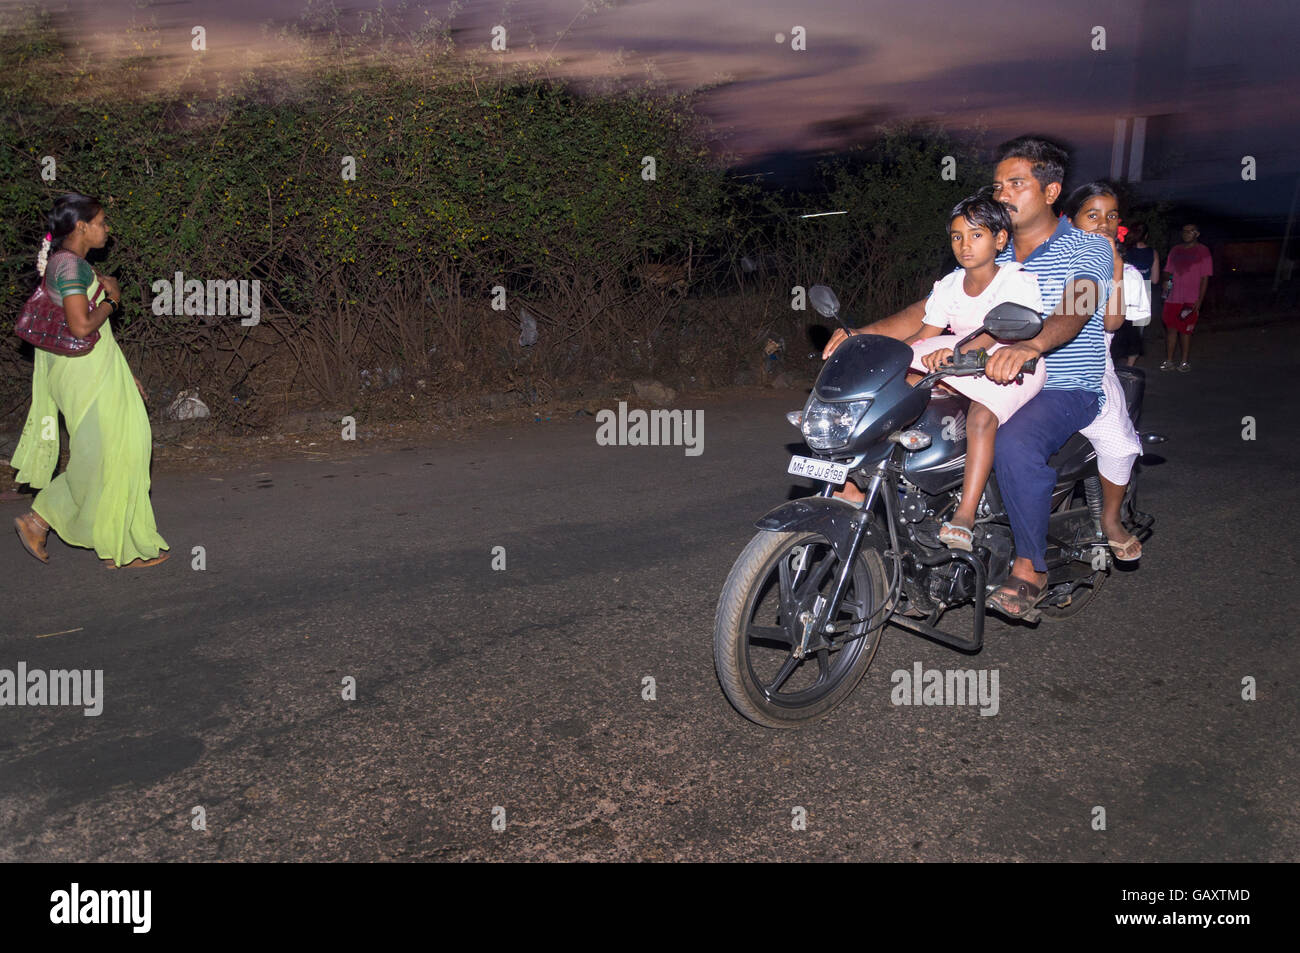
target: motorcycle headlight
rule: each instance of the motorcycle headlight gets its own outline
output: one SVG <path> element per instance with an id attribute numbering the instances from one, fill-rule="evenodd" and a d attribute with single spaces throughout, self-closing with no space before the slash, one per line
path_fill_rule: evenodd
<path id="1" fill-rule="evenodd" d="M 835 450 L 846 446 L 855 428 L 872 403 L 871 399 L 844 402 L 828 403 L 811 396 L 803 414 L 801 431 L 809 447 L 817 451 Z"/>

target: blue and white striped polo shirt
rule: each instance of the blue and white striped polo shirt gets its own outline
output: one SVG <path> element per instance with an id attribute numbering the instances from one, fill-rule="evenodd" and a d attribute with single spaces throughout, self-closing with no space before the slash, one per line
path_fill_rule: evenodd
<path id="1" fill-rule="evenodd" d="M 1075 338 L 1045 355 L 1046 379 L 1043 389 L 1086 390 L 1102 395 L 1106 362 L 1106 344 L 1103 315 L 1113 273 L 1113 255 L 1110 244 L 1103 236 L 1075 228 L 1066 217 L 1062 216 L 1055 231 L 1023 261 L 1023 269 L 1037 276 L 1046 319 L 1060 307 L 1066 282 L 1075 279 L 1093 279 L 1098 285 L 1097 306 L 1091 318 Z M 1014 237 L 995 260 L 1000 264 L 1015 260 Z"/>

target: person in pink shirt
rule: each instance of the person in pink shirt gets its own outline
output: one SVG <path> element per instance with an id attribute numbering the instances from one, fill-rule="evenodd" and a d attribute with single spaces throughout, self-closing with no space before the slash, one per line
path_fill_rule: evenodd
<path id="1" fill-rule="evenodd" d="M 1212 260 L 1208 248 L 1197 241 L 1200 233 L 1195 224 L 1187 224 L 1182 227 L 1182 243 L 1171 249 L 1165 263 L 1165 269 L 1172 277 L 1172 288 L 1165 301 L 1162 314 L 1162 320 L 1167 330 L 1166 341 L 1166 359 L 1160 366 L 1161 371 L 1174 368 L 1175 340 L 1180 343 L 1182 360 L 1178 367 L 1181 372 L 1189 371 L 1190 338 L 1197 322 L 1209 279 L 1212 275 Z"/>

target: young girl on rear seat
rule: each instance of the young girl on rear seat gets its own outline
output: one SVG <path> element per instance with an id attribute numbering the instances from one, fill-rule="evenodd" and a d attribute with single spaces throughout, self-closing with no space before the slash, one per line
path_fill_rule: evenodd
<path id="1" fill-rule="evenodd" d="M 1116 248 L 1119 223 L 1118 200 L 1112 188 L 1103 182 L 1091 182 L 1077 188 L 1065 204 L 1066 213 L 1076 228 L 1101 234 L 1110 240 L 1115 257 L 1114 289 L 1107 304 L 1105 319 L 1106 343 L 1106 372 L 1103 380 L 1104 404 L 1095 421 L 1080 432 L 1092 442 L 1097 455 L 1097 464 L 1103 491 L 1102 529 L 1117 562 L 1133 562 L 1141 558 L 1141 542 L 1124 528 L 1120 513 L 1121 506 L 1134 464 L 1141 453 L 1141 444 L 1132 424 L 1123 390 L 1114 369 L 1110 348 L 1114 333 L 1126 320 L 1137 321 L 1150 317 L 1150 299 L 1147 283 L 1136 268 L 1123 262 Z"/>
<path id="2" fill-rule="evenodd" d="M 954 344 L 983 325 L 985 314 L 996 305 L 1012 301 L 1042 314 L 1043 309 L 1037 278 L 1013 261 L 999 267 L 994 261 L 1009 239 L 1011 223 L 1007 209 L 985 190 L 960 202 L 953 210 L 948 224 L 951 247 L 960 267 L 936 283 L 925 308 L 922 331 L 913 344 L 913 368 L 934 371 L 951 358 Z M 978 506 L 992 467 L 997 428 L 1040 391 L 1046 379 L 1044 363 L 1040 359 L 1033 373 L 1025 373 L 1022 383 L 998 384 L 982 376 L 945 378 L 942 384 L 972 399 L 966 423 L 967 450 L 961 500 L 951 518 L 943 523 L 938 538 L 950 548 L 971 551 Z M 962 351 L 983 347 L 992 352 L 1002 346 L 985 333 L 966 344 Z M 953 333 L 941 334 L 949 326 Z"/>

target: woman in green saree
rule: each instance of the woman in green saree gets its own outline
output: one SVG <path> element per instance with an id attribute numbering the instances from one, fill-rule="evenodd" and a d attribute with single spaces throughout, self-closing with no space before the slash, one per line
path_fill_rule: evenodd
<path id="1" fill-rule="evenodd" d="M 14 520 L 17 533 L 27 551 L 45 563 L 49 559 L 44 544 L 51 527 L 66 543 L 93 549 L 108 567 L 156 565 L 168 558 L 166 541 L 158 534 L 149 497 L 152 436 L 144 402 L 145 394 L 113 337 L 108 319 L 117 310 L 120 292 L 115 278 L 94 273 L 84 254 L 106 244 L 110 230 L 101 205 L 92 198 L 74 193 L 59 197 L 48 218 L 49 233 L 37 262 L 51 296 L 62 303 L 70 333 L 82 339 L 99 330 L 100 338 L 88 354 L 67 357 L 36 349 L 31 408 L 11 464 L 18 472 L 17 480 L 39 489 L 30 512 Z M 63 414 L 70 437 L 70 457 L 66 470 L 50 480 L 59 457 L 58 412 Z"/>

